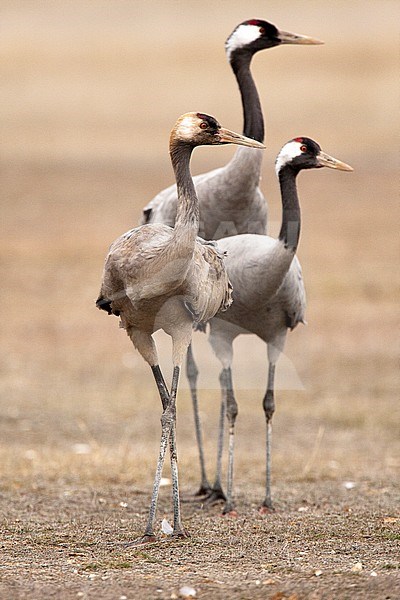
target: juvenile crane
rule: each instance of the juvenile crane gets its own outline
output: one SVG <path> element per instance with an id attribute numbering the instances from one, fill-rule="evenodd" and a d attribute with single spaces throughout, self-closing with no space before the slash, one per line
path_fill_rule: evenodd
<path id="1" fill-rule="evenodd" d="M 240 147 L 236 151 L 231 161 L 225 166 L 197 176 L 193 178 L 198 196 L 200 209 L 200 226 L 199 235 L 208 240 L 219 239 L 227 236 L 246 233 L 267 234 L 267 204 L 259 186 L 263 152 Z M 271 23 L 257 19 L 250 19 L 238 25 L 225 42 L 225 47 L 227 58 L 237 81 L 241 96 L 243 112 L 243 135 L 264 142 L 264 119 L 258 92 L 250 70 L 252 58 L 259 51 L 286 44 L 305 45 L 315 45 L 324 43 L 316 39 L 306 36 L 279 30 Z M 172 227 L 175 221 L 177 206 L 177 190 L 175 184 L 158 193 L 144 208 L 141 223 L 160 222 Z M 190 345 L 187 357 L 187 370 L 195 416 L 196 436 L 199 449 L 201 484 L 197 494 L 202 495 L 211 493 L 211 485 L 207 482 L 196 391 L 198 372 Z"/>
<path id="2" fill-rule="evenodd" d="M 190 172 L 190 160 L 193 149 L 200 145 L 219 145 L 231 143 L 257 148 L 264 147 L 260 143 L 222 128 L 214 118 L 201 113 L 187 113 L 179 118 L 170 135 L 170 155 L 178 189 L 178 207 L 175 228 L 162 224 L 151 224 L 143 225 L 129 231 L 114 241 L 106 257 L 100 294 L 96 304 L 100 309 L 120 317 L 121 325 L 126 331 L 132 342 L 151 368 L 157 385 L 163 408 L 160 448 L 148 519 L 143 537 L 137 543 L 155 540 L 154 525 L 160 480 L 168 442 L 170 447 L 171 473 L 173 489 L 174 536 L 186 536 L 181 522 L 175 428 L 176 424 L 176 398 L 181 364 L 191 339 L 193 325 L 208 321 L 220 310 L 225 310 L 231 302 L 231 289 L 221 255 L 216 248 L 197 237 L 199 222 L 198 202 Z M 152 334 L 160 328 L 172 337 L 172 350 L 173 372 L 171 390 L 169 393 L 160 368 L 156 348 Z"/>
<path id="3" fill-rule="evenodd" d="M 234 428 L 238 409 L 233 389 L 232 376 L 233 341 L 239 334 L 254 333 L 267 344 L 269 366 L 267 388 L 263 401 L 266 424 L 266 493 L 260 511 L 267 512 L 273 508 L 271 496 L 271 450 L 272 418 L 275 410 L 274 393 L 275 366 L 280 354 L 283 350 L 288 330 L 294 329 L 298 323 L 304 321 L 305 293 L 300 264 L 295 255 L 300 237 L 300 208 L 296 183 L 297 174 L 304 169 L 327 167 L 344 171 L 353 171 L 350 166 L 324 153 L 316 142 L 306 137 L 300 137 L 288 142 L 279 153 L 276 163 L 276 171 L 280 185 L 282 204 L 282 221 L 278 240 L 268 236 L 247 234 L 219 239 L 219 248 L 227 253 L 226 267 L 234 292 L 234 303 L 226 312 L 211 320 L 209 340 L 214 351 L 222 366 L 220 377 L 222 396 L 222 405 L 226 407 L 229 426 L 228 478 L 226 502 L 222 513 L 229 513 L 234 510 L 232 491 L 233 482 Z M 222 447 L 218 447 L 217 474 L 214 490 L 216 498 L 222 496 L 220 467 Z"/>

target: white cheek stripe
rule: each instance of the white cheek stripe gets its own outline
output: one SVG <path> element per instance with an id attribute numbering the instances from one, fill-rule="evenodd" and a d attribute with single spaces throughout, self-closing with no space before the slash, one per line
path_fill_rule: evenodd
<path id="1" fill-rule="evenodd" d="M 278 175 L 281 168 L 296 157 L 302 154 L 300 148 L 302 144 L 300 142 L 292 141 L 285 144 L 278 155 L 275 166 L 276 174 Z"/>
<path id="2" fill-rule="evenodd" d="M 253 25 L 245 25 L 243 24 L 238 26 L 228 39 L 226 42 L 226 51 L 228 59 L 229 60 L 232 52 L 239 48 L 243 47 L 258 39 L 260 36 L 260 30 L 259 26 Z"/>

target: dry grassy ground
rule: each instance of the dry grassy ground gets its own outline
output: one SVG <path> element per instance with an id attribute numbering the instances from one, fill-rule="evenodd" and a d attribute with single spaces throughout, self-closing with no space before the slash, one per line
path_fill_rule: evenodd
<path id="1" fill-rule="evenodd" d="M 393 120 L 396 101 L 395 1 L 314 3 L 271 2 L 266 15 L 264 2 L 204 3 L 154 2 L 151 14 L 147 3 L 1 2 L 3 71 L 1 156 L 3 232 L 0 240 L 2 293 L 0 431 L 0 598 L 173 598 L 184 584 L 195 587 L 198 598 L 271 599 L 399 598 L 400 594 L 399 547 L 399 495 L 398 312 L 398 199 Z M 256 15 L 286 28 L 323 38 L 328 45 L 312 49 L 278 49 L 257 57 L 254 67 L 267 118 L 268 143 L 262 182 L 270 200 L 271 232 L 276 234 L 280 213 L 278 189 L 273 179 L 273 158 L 281 145 L 294 135 L 305 134 L 317 139 L 326 151 L 354 165 L 355 173 L 314 172 L 302 174 L 299 185 L 304 215 L 300 253 L 308 294 L 307 326 L 292 332 L 281 365 L 274 430 L 273 489 L 277 511 L 263 519 L 256 510 L 263 495 L 265 431 L 261 404 L 266 376 L 264 345 L 248 337 L 237 341 L 234 366 L 239 400 L 236 471 L 238 520 L 219 518 L 220 506 L 204 510 L 197 504 L 183 504 L 183 516 L 192 538 L 182 543 L 166 542 L 136 550 L 123 547 L 144 528 L 157 452 L 160 406 L 148 369 L 113 320 L 93 308 L 107 244 L 137 221 L 141 206 L 172 179 L 165 146 L 169 128 L 180 113 L 196 108 L 214 114 L 228 127 L 241 129 L 240 106 L 235 84 L 223 57 L 223 39 L 238 22 Z M 217 368 L 203 336 L 196 334 L 195 350 L 202 369 L 201 396 L 208 465 L 212 476 L 219 403 Z M 177 405 L 181 485 L 185 496 L 197 488 L 198 471 L 189 395 L 184 384 Z M 193 161 L 194 173 L 225 163 L 232 149 L 198 150 Z M 170 487 L 161 489 L 159 516 L 171 519 Z M 169 371 L 169 341 L 158 335 L 165 372 Z M 157 40 L 150 49 L 149 35 Z"/>

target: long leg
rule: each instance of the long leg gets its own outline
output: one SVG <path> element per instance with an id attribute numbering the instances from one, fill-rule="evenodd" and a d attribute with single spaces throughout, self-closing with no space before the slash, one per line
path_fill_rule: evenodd
<path id="1" fill-rule="evenodd" d="M 226 503 L 223 510 L 223 514 L 226 514 L 234 510 L 233 493 L 233 474 L 234 452 L 234 443 L 235 423 L 238 412 L 238 406 L 233 391 L 231 368 L 227 368 L 222 370 L 221 377 L 221 382 L 225 390 L 226 398 L 226 412 L 229 425 L 228 466 L 227 491 Z"/>
<path id="2" fill-rule="evenodd" d="M 221 379 L 222 372 L 220 376 L 220 381 L 222 393 L 218 430 L 217 455 L 215 480 L 212 487 L 212 491 L 207 500 L 208 503 L 212 503 L 221 500 L 226 500 L 226 497 L 222 487 L 222 458 L 224 442 L 225 423 L 226 411 L 226 396 Z"/>
<path id="3" fill-rule="evenodd" d="M 168 404 L 169 400 L 169 393 L 163 376 L 159 364 L 151 367 L 159 391 L 160 397 L 162 402 L 163 410 L 165 410 Z"/>
<path id="4" fill-rule="evenodd" d="M 271 363 L 269 365 L 267 390 L 263 400 L 263 405 L 266 421 L 266 494 L 261 508 L 261 512 L 266 512 L 274 510 L 272 502 L 271 491 L 271 461 L 272 439 L 272 418 L 275 411 L 274 390 L 275 364 Z"/>
<path id="5" fill-rule="evenodd" d="M 171 464 L 171 471 L 173 491 L 174 509 L 174 535 L 185 535 L 181 523 L 179 496 L 179 487 L 177 461 L 176 438 L 176 427 L 175 423 L 176 417 L 176 396 L 179 379 L 179 367 L 174 368 L 171 392 L 169 396 L 167 387 L 159 366 L 157 364 L 152 370 L 157 383 L 164 410 L 165 410 L 170 403 L 170 409 L 174 419 L 170 432 L 169 441 Z M 154 523 L 154 514 L 153 521 Z"/>
<path id="6" fill-rule="evenodd" d="M 226 395 L 221 380 L 222 372 L 220 373 L 220 379 L 222 395 L 220 407 L 220 411 L 218 429 L 217 454 L 215 479 L 210 492 L 206 499 L 205 504 L 213 504 L 221 500 L 225 501 L 226 497 L 222 487 L 222 458 L 224 442 L 225 419 L 226 415 Z"/>
<path id="7" fill-rule="evenodd" d="M 173 505 L 174 519 L 173 532 L 174 536 L 185 537 L 187 534 L 182 526 L 181 517 L 179 491 L 178 467 L 177 460 L 176 437 L 176 397 L 180 371 L 179 365 L 174 367 L 173 375 L 170 398 L 170 404 L 173 420 L 170 433 L 170 446 L 171 468 L 173 495 Z"/>
<path id="8" fill-rule="evenodd" d="M 185 537 L 189 534 L 182 528 L 180 505 L 176 437 L 176 400 L 180 371 L 182 363 L 191 342 L 192 332 L 192 321 L 188 318 L 186 310 L 180 302 L 176 303 L 172 302 L 170 306 L 172 309 L 172 315 L 171 322 L 175 324 L 178 310 L 182 310 L 179 329 L 173 325 L 170 330 L 164 330 L 172 336 L 172 346 L 173 374 L 169 407 L 171 411 L 172 422 L 170 429 L 170 448 L 171 470 L 173 493 L 173 507 L 174 515 L 173 536 Z M 163 307 L 167 308 L 167 304 Z"/>
<path id="9" fill-rule="evenodd" d="M 174 535 L 186 535 L 181 524 L 176 443 L 176 398 L 179 379 L 180 365 L 190 343 L 192 331 L 192 324 L 189 320 L 182 318 L 180 330 L 174 331 L 165 331 L 171 335 L 173 340 L 173 361 L 174 367 L 171 390 L 168 395 L 167 387 L 158 364 L 158 358 L 153 338 L 150 334 L 133 329 L 128 332 L 133 343 L 151 367 L 159 392 L 163 407 L 163 411 L 161 419 L 162 430 L 160 444 L 159 454 L 153 488 L 148 519 L 143 537 L 132 544 L 144 543 L 155 540 L 154 531 L 154 526 L 160 483 L 168 442 L 170 446 L 172 480 L 173 486 L 174 526 Z M 170 307 L 165 304 L 167 314 Z M 186 317 L 185 311 L 182 317 Z"/>
<path id="10" fill-rule="evenodd" d="M 210 494 L 211 488 L 206 475 L 203 440 L 202 431 L 199 412 L 197 392 L 197 386 L 198 370 L 193 356 L 192 345 L 190 344 L 187 351 L 186 364 L 186 370 L 187 378 L 189 382 L 192 401 L 196 435 L 199 454 L 201 477 L 201 481 L 199 489 L 194 496 L 202 496 Z"/>
<path id="11" fill-rule="evenodd" d="M 151 367 L 156 381 L 163 407 L 163 413 L 161 418 L 162 430 L 159 453 L 150 506 L 148 519 L 144 534 L 140 542 L 152 541 L 155 539 L 154 530 L 154 525 L 160 484 L 167 446 L 170 435 L 171 428 L 173 420 L 173 416 L 171 412 L 171 407 L 170 398 L 159 366 L 155 365 Z"/>
<path id="12" fill-rule="evenodd" d="M 272 444 L 272 420 L 275 409 L 274 389 L 275 383 L 275 371 L 276 363 L 284 347 L 287 333 L 287 328 L 283 328 L 271 343 L 267 343 L 269 364 L 268 375 L 268 381 L 266 393 L 263 400 L 263 405 L 266 421 L 266 492 L 264 500 L 260 508 L 260 513 L 267 513 L 274 510 L 271 492 L 271 466 Z"/>
<path id="13" fill-rule="evenodd" d="M 209 341 L 213 349 L 216 356 L 221 363 L 223 368 L 219 376 L 221 391 L 221 404 L 219 424 L 216 477 L 213 486 L 213 491 L 207 501 L 211 503 L 218 500 L 227 500 L 222 488 L 221 479 L 222 456 L 224 439 L 224 432 L 225 416 L 227 412 L 227 406 L 229 403 L 230 416 L 228 417 L 230 424 L 230 430 L 229 434 L 230 444 L 229 458 L 230 476 L 228 473 L 228 481 L 232 488 L 233 474 L 233 430 L 231 430 L 231 415 L 234 423 L 237 412 L 237 407 L 233 392 L 231 373 L 231 367 L 233 356 L 233 340 L 237 334 L 235 330 L 231 331 L 231 325 L 218 319 L 213 319 L 211 323 Z M 232 493 L 230 502 L 232 504 Z"/>
<path id="14" fill-rule="evenodd" d="M 154 524 L 157 506 L 160 482 L 173 420 L 170 397 L 165 381 L 158 363 L 158 357 L 154 341 L 151 335 L 147 333 L 133 329 L 128 332 L 134 345 L 151 367 L 153 375 L 155 379 L 163 407 L 163 411 L 161 419 L 162 428 L 156 472 L 154 480 L 149 512 L 147 523 L 144 534 L 140 539 L 133 542 L 132 545 L 135 545 L 155 540 L 154 529 Z"/>

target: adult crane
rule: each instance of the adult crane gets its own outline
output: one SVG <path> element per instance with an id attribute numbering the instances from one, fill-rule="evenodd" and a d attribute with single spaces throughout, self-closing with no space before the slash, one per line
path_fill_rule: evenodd
<path id="1" fill-rule="evenodd" d="M 274 382 L 276 362 L 283 350 L 288 330 L 293 330 L 299 322 L 304 322 L 305 294 L 300 264 L 295 255 L 299 241 L 301 216 L 296 181 L 297 176 L 301 170 L 325 167 L 345 171 L 353 171 L 350 166 L 324 153 L 316 142 L 306 137 L 298 137 L 287 143 L 280 152 L 276 161 L 276 173 L 279 180 L 282 204 L 282 221 L 278 238 L 249 234 L 220 239 L 217 246 L 227 254 L 225 265 L 234 291 L 234 302 L 229 309 L 211 320 L 209 340 L 214 351 L 222 366 L 220 381 L 222 396 L 222 405 L 226 406 L 229 428 L 228 477 L 226 502 L 222 513 L 231 513 L 234 509 L 232 490 L 233 484 L 234 432 L 238 408 L 234 393 L 232 379 L 233 340 L 240 334 L 255 334 L 267 344 L 269 366 L 267 389 L 262 402 L 266 420 L 266 492 L 260 511 L 267 512 L 273 509 L 271 494 L 271 450 L 272 418 L 275 410 L 274 393 Z M 214 497 L 223 497 L 221 482 L 221 445 L 218 451 L 216 480 L 214 486 Z"/>
<path id="2" fill-rule="evenodd" d="M 193 149 L 200 145 L 240 144 L 261 149 L 263 144 L 222 128 L 213 117 L 200 113 L 188 113 L 180 117 L 172 130 L 170 138 L 170 156 L 177 184 L 178 196 L 177 218 L 174 228 L 161 224 L 148 224 L 132 229 L 113 242 L 106 257 L 100 293 L 96 303 L 99 309 L 120 317 L 121 326 L 125 329 L 132 342 L 151 368 L 157 385 L 163 408 L 161 421 L 162 429 L 159 454 L 148 519 L 144 534 L 137 543 L 155 541 L 154 526 L 160 480 L 168 443 L 170 450 L 174 519 L 173 534 L 180 537 L 186 534 L 181 522 L 175 428 L 176 424 L 176 398 L 181 364 L 191 339 L 193 326 L 209 320 L 220 310 L 225 310 L 231 302 L 231 288 L 224 266 L 222 256 L 214 246 L 198 238 L 199 214 L 198 202 L 190 171 L 190 160 Z M 172 351 L 173 371 L 171 391 L 169 392 L 160 368 L 156 348 L 152 334 L 162 328 L 172 339 Z"/>
<path id="3" fill-rule="evenodd" d="M 226 236 L 247 233 L 267 234 L 267 204 L 259 186 L 262 158 L 264 153 L 239 147 L 230 162 L 226 166 L 193 177 L 200 208 L 200 224 L 199 235 L 206 240 L 216 240 Z M 239 24 L 225 42 L 226 55 L 237 81 L 241 95 L 243 111 L 243 135 L 263 143 L 264 139 L 264 120 L 258 92 L 250 70 L 253 55 L 262 50 L 288 44 L 301 44 L 312 45 L 324 43 L 310 37 L 279 30 L 272 24 L 262 20 L 252 19 Z M 158 193 L 143 209 L 141 223 L 160 222 L 173 227 L 175 222 L 177 207 L 177 190 L 175 184 Z"/>
<path id="4" fill-rule="evenodd" d="M 246 233 L 267 234 L 267 204 L 259 186 L 263 152 L 240 147 L 236 151 L 231 161 L 224 166 L 193 178 L 200 205 L 200 224 L 199 235 L 207 240 L 219 239 L 227 236 Z M 225 47 L 227 58 L 237 81 L 241 96 L 243 112 L 243 135 L 264 142 L 264 121 L 259 95 L 250 68 L 253 56 L 259 51 L 287 44 L 304 45 L 315 45 L 324 43 L 308 36 L 278 30 L 275 25 L 260 19 L 251 19 L 239 24 L 226 40 Z M 175 222 L 177 206 L 177 190 L 175 184 L 158 193 L 143 209 L 141 223 L 160 222 L 173 227 Z M 187 371 L 195 416 L 196 436 L 199 449 L 201 476 L 201 484 L 197 494 L 203 495 L 211 492 L 211 485 L 207 482 L 196 391 L 198 372 L 190 345 L 187 357 Z"/>

